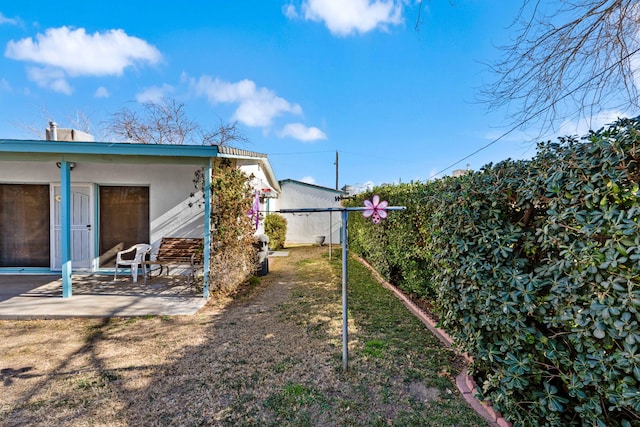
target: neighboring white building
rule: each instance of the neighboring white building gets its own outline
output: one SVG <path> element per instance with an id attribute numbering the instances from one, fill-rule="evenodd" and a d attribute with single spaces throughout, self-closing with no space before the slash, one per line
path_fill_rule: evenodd
<path id="1" fill-rule="evenodd" d="M 325 243 L 339 243 L 341 236 L 341 213 L 317 212 L 315 213 L 291 213 L 281 214 L 287 221 L 287 227 L 286 244 L 315 244 L 315 236 L 325 236 Z M 318 208 L 341 207 L 340 197 L 345 195 L 342 191 L 294 180 L 287 179 L 280 181 L 281 193 L 276 205 L 278 209 Z"/>

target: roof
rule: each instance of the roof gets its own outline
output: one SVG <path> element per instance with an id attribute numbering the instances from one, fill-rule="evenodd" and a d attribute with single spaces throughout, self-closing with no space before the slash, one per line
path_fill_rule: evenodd
<path id="1" fill-rule="evenodd" d="M 278 193 L 281 191 L 279 182 L 277 179 L 268 159 L 268 155 L 264 154 L 223 145 L 224 146 L 218 146 L 218 157 L 225 158 L 231 158 L 249 160 L 257 160 L 261 165 L 264 170 L 269 185 Z"/>
<path id="2" fill-rule="evenodd" d="M 345 194 L 345 192 L 340 190 L 338 190 L 331 188 L 308 183 L 291 179 L 280 180 L 280 185 L 290 183 L 309 187 L 338 194 Z"/>
<path id="3" fill-rule="evenodd" d="M 281 189 L 269 162 L 268 155 L 227 146 L 205 145 L 191 145 L 149 144 L 118 142 L 97 142 L 33 140 L 0 139 L 0 160 L 18 160 L 47 161 L 56 160 L 77 161 L 89 158 L 93 161 L 112 162 L 116 157 L 118 162 L 143 163 L 170 163 L 205 164 L 211 158 L 216 157 L 247 160 L 258 163 L 263 167 L 265 174 L 271 185 L 277 192 Z"/>
<path id="4" fill-rule="evenodd" d="M 205 158 L 218 157 L 218 146 L 177 145 L 143 144 L 136 143 L 98 142 L 56 141 L 0 139 L 0 153 L 31 153 L 54 154 L 75 154 L 98 155 L 129 156 L 181 157 L 188 157 Z"/>
<path id="5" fill-rule="evenodd" d="M 231 156 L 237 158 L 242 157 L 255 158 L 259 157 L 264 158 L 268 158 L 267 154 L 259 153 L 241 149 L 233 147 L 227 146 L 221 145 L 223 146 L 218 146 L 218 152 L 220 157 Z"/>

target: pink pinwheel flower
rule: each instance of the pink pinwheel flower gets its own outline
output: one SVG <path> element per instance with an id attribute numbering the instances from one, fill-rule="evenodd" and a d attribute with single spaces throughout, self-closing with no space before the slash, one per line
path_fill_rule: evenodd
<path id="1" fill-rule="evenodd" d="M 259 193 L 260 192 L 256 191 L 252 207 L 247 213 L 247 214 L 252 222 L 255 222 L 255 228 L 257 231 L 259 224 L 259 216 L 260 206 Z"/>
<path id="2" fill-rule="evenodd" d="M 364 205 L 366 208 L 363 212 L 363 217 L 367 218 L 371 217 L 373 224 L 379 224 L 380 220 L 386 218 L 387 214 L 386 209 L 388 205 L 388 201 L 380 201 L 379 195 L 374 195 L 371 201 L 367 200 L 364 201 Z"/>

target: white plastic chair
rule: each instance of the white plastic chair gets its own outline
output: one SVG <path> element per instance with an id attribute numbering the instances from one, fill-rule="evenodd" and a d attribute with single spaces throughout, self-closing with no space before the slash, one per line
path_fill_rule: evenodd
<path id="1" fill-rule="evenodd" d="M 133 282 L 137 282 L 138 268 L 142 266 L 144 282 L 145 284 L 147 274 L 145 261 L 145 257 L 152 249 L 151 245 L 142 243 L 131 246 L 129 249 L 117 252 L 114 279 L 114 283 L 117 278 L 118 266 L 123 264 L 130 267 Z M 123 259 L 123 255 L 136 251 L 133 259 Z"/>

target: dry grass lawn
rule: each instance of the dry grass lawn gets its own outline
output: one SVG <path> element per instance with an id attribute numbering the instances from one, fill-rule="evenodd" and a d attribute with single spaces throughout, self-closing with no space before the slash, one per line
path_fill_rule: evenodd
<path id="1" fill-rule="evenodd" d="M 258 284 L 233 298 L 216 296 L 195 316 L 88 320 L 0 321 L 0 426 L 194 426 L 198 425 L 283 426 L 346 426 L 375 425 L 466 426 L 485 425 L 459 395 L 452 378 L 458 371 L 455 356 L 441 344 L 392 297 L 376 297 L 377 308 L 360 302 L 357 291 L 351 298 L 354 305 L 350 326 L 350 370 L 342 372 L 340 276 L 335 264 L 328 260 L 326 248 L 291 248 L 289 257 L 275 258 L 270 271 Z M 353 274 L 354 282 L 373 283 L 362 272 Z M 384 318 L 372 317 L 371 311 L 382 311 Z M 376 295 L 373 290 L 363 289 L 360 295 Z"/>

